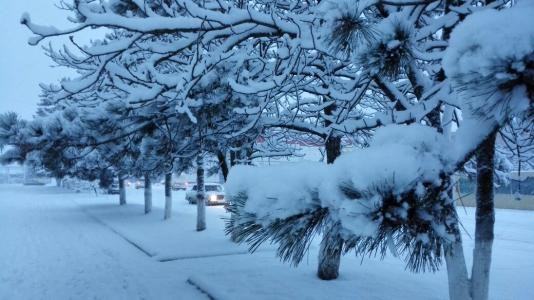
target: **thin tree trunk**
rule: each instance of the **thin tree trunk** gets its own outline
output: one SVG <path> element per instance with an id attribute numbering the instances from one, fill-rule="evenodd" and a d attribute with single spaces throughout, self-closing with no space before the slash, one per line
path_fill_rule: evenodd
<path id="1" fill-rule="evenodd" d="M 236 151 L 232 150 L 230 152 L 230 164 L 232 167 L 236 165 L 237 163 L 237 158 Z"/>
<path id="2" fill-rule="evenodd" d="M 229 170 L 228 162 L 227 162 L 225 153 L 220 150 L 217 151 L 217 156 L 221 170 L 224 180 L 225 183 L 226 181 L 228 176 Z"/>
<path id="3" fill-rule="evenodd" d="M 334 223 L 326 227 L 321 244 L 319 254 L 319 262 L 317 272 L 318 277 L 323 280 L 332 280 L 338 278 L 343 244 L 343 240 L 339 234 L 340 226 L 338 223 Z M 337 136 L 330 136 L 325 143 L 325 147 L 327 158 L 327 163 L 332 164 L 335 160 L 335 159 L 341 155 L 341 137 Z"/>
<path id="4" fill-rule="evenodd" d="M 446 263 L 448 279 L 449 295 L 449 300 L 466 300 L 470 299 L 470 281 L 468 277 L 467 269 L 463 249 L 463 244 L 458 223 L 454 224 L 454 232 L 455 240 L 444 249 L 444 254 Z"/>
<path id="5" fill-rule="evenodd" d="M 202 231 L 206 229 L 206 221 L 205 214 L 206 216 L 205 210 L 206 212 L 205 204 L 206 206 L 205 199 L 205 192 L 204 177 L 203 154 L 199 153 L 197 157 L 197 216 L 197 231 Z"/>
<path id="6" fill-rule="evenodd" d="M 165 174 L 165 200 L 164 219 L 166 220 L 172 217 L 172 192 L 171 188 L 172 182 L 172 173 L 169 173 Z"/>
<path id="7" fill-rule="evenodd" d="M 147 214 L 151 212 L 152 208 L 152 183 L 150 177 L 148 173 L 144 175 L 144 198 L 145 210 L 145 214 Z"/>
<path id="8" fill-rule="evenodd" d="M 330 136 L 327 140 L 325 144 L 325 148 L 327 157 L 327 164 L 332 164 L 341 154 L 341 137 L 337 136 Z"/>
<path id="9" fill-rule="evenodd" d="M 473 253 L 473 260 L 471 284 L 472 300 L 488 300 L 492 248 L 494 236 L 494 224 L 495 220 L 494 203 L 494 164 L 495 142 L 496 134 L 494 133 L 485 141 L 477 151 L 476 155 L 477 165 L 476 217 L 475 238 L 475 247 Z"/>
<path id="10" fill-rule="evenodd" d="M 230 166 L 232 167 L 241 162 L 241 151 L 230 150 Z M 236 232 L 232 231 L 232 232 L 230 236 L 231 241 L 236 242 L 237 242 L 237 237 Z M 241 142 L 237 142 L 237 144 L 235 148 L 237 148 L 242 146 L 242 144 Z M 231 218 L 234 218 L 234 213 L 231 213 Z"/>
<path id="11" fill-rule="evenodd" d="M 124 176 L 121 174 L 119 174 L 118 177 L 119 187 L 120 201 L 120 205 L 125 205 L 126 203 L 126 198 L 125 181 Z"/>

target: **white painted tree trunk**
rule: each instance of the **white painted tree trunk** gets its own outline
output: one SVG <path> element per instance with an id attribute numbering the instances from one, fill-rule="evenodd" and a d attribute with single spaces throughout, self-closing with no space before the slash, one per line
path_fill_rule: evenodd
<path id="1" fill-rule="evenodd" d="M 449 300 L 470 300 L 470 281 L 468 277 L 467 269 L 463 249 L 463 245 L 458 224 L 455 224 L 455 240 L 452 244 L 445 248 L 445 258 L 448 278 L 449 296 Z"/>
<path id="2" fill-rule="evenodd" d="M 323 280 L 332 280 L 338 278 L 342 252 L 342 249 L 344 241 L 339 233 L 339 224 L 330 224 L 325 230 L 319 251 L 319 256 L 317 272 L 318 277 Z M 327 164 L 332 164 L 341 154 L 341 138 L 338 136 L 330 136 L 325 142 L 325 149 L 327 156 Z M 332 110 L 336 107 L 330 106 L 324 110 L 326 115 L 332 115 Z M 330 123 L 325 124 L 329 125 Z"/>
<path id="3" fill-rule="evenodd" d="M 206 222 L 205 193 L 204 176 L 203 155 L 201 152 L 197 157 L 197 216 L 197 231 L 202 231 L 206 229 Z"/>
<path id="4" fill-rule="evenodd" d="M 121 174 L 118 175 L 119 187 L 120 201 L 120 205 L 125 205 L 126 203 L 126 199 L 125 180 L 123 175 Z"/>
<path id="5" fill-rule="evenodd" d="M 149 174 L 145 174 L 144 177 L 144 198 L 145 210 L 145 214 L 147 214 L 151 212 L 152 208 L 152 183 Z"/>
<path id="6" fill-rule="evenodd" d="M 468 278 L 462 243 L 458 227 L 456 224 L 456 241 L 445 249 L 445 257 L 447 265 L 449 288 L 449 296 L 451 300 L 487 300 L 489 297 L 489 284 L 491 263 L 492 247 L 494 236 L 494 223 L 495 219 L 494 206 L 494 164 L 495 142 L 495 134 L 492 134 L 480 147 L 477 151 L 476 155 L 477 163 L 476 218 L 475 235 L 475 247 L 473 251 L 473 262 L 472 266 L 471 279 Z"/>
<path id="7" fill-rule="evenodd" d="M 166 220 L 172 217 L 172 192 L 171 188 L 172 182 L 172 173 L 167 173 L 165 176 L 165 202 L 164 219 Z"/>

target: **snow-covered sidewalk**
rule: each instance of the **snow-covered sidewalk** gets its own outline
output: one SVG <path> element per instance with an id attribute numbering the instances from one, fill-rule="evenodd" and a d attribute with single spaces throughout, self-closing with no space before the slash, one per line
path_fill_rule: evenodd
<path id="1" fill-rule="evenodd" d="M 362 260 L 349 255 L 343 258 L 340 279 L 331 282 L 319 281 L 315 276 L 317 249 L 313 247 L 308 258 L 297 269 L 279 262 L 269 245 L 253 255 L 246 254 L 246 248 L 231 243 L 224 234 L 222 217 L 227 216 L 222 207 L 207 207 L 208 230 L 199 234 L 195 230 L 195 206 L 188 205 L 183 198 L 183 192 L 173 192 L 173 218 L 163 222 L 163 188 L 155 186 L 154 191 L 154 211 L 149 215 L 143 215 L 142 190 L 128 189 L 128 205 L 119 207 L 117 196 L 84 193 L 76 194 L 53 187 L 29 187 L 0 185 L 0 299 L 207 299 L 200 289 L 217 299 L 448 299 L 445 269 L 435 274 L 412 274 L 406 271 L 402 262 L 390 256 L 383 261 L 374 258 Z M 534 286 L 530 283 L 534 277 L 534 212 L 506 210 L 498 210 L 490 292 L 493 299 L 534 299 Z M 472 236 L 474 222 L 473 209 L 459 209 L 463 224 Z M 466 255 L 470 261 L 472 243 L 469 235 L 464 235 Z"/>
<path id="2" fill-rule="evenodd" d="M 183 192 L 174 192 L 173 214 L 171 219 L 164 221 L 163 217 L 164 213 L 162 207 L 164 198 L 163 189 L 154 188 L 154 194 L 155 205 L 151 214 L 145 215 L 143 205 L 137 202 L 142 198 L 142 190 L 128 190 L 130 198 L 129 205 L 121 207 L 117 204 L 117 197 L 112 195 L 103 195 L 97 198 L 93 195 L 87 194 L 75 200 L 86 213 L 114 231 L 126 240 L 137 247 L 148 256 L 162 262 L 181 259 L 238 254 L 244 254 L 248 252 L 245 247 L 240 247 L 228 239 L 223 232 L 224 223 L 222 218 L 225 214 L 223 207 L 207 207 L 207 219 L 208 227 L 206 231 L 200 232 L 195 231 L 195 222 L 196 206 L 186 204 Z"/>
<path id="3" fill-rule="evenodd" d="M 85 214 L 73 200 L 79 197 L 83 194 L 74 194 L 52 187 L 25 187 L 0 185 L 0 299 L 206 299 L 202 294 L 185 282 L 186 277 L 182 278 L 180 272 L 160 263 L 154 262 L 110 230 Z"/>

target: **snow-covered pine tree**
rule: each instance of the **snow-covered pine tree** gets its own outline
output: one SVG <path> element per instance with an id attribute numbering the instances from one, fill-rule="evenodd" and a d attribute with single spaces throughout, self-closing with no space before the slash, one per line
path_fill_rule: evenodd
<path id="1" fill-rule="evenodd" d="M 532 79 L 534 72 L 534 29 L 523 25 L 532 21 L 530 16 L 534 13 L 534 6 L 532 2 L 522 1 L 515 6 L 500 11 L 488 10 L 470 16 L 454 31 L 444 65 L 447 75 L 451 80 L 455 89 L 468 106 L 467 110 L 473 118 L 485 120 L 494 118 L 501 127 L 508 121 L 513 122 L 519 120 L 531 122 L 534 116 L 534 83 Z M 467 286 L 463 285 L 458 298 L 468 295 L 473 299 L 489 299 L 490 270 L 495 216 L 493 200 L 494 173 L 495 167 L 494 159 L 496 130 L 490 132 L 476 153 L 477 165 L 477 177 L 475 245 L 471 277 Z"/>
<path id="2" fill-rule="evenodd" d="M 370 148 L 355 151 L 325 171 L 319 166 L 302 166 L 298 169 L 264 168 L 239 168 L 230 173 L 228 190 L 235 202 L 231 209 L 236 216 L 228 224 L 228 230 L 236 233 L 239 240 L 249 242 L 252 249 L 270 238 L 279 244 L 278 253 L 283 259 L 299 263 L 314 233 L 326 224 L 330 213 L 341 222 L 347 250 L 355 249 L 358 254 L 385 253 L 389 250 L 395 254 L 404 256 L 411 270 L 435 269 L 440 265 L 443 248 L 448 258 L 452 251 L 462 251 L 462 247 L 448 248 L 456 245 L 457 227 L 456 213 L 449 195 L 450 183 L 448 178 L 485 144 L 498 128 L 512 117 L 532 118 L 534 98 L 531 80 L 533 46 L 531 37 L 534 32 L 519 25 L 525 22 L 533 7 L 525 6 L 497 12 L 489 10 L 468 18 L 459 28 L 458 38 L 451 39 L 452 48 L 445 67 L 447 74 L 453 81 L 453 85 L 459 93 L 465 119 L 452 142 L 435 129 L 418 125 L 402 126 L 386 126 L 378 131 Z M 488 248 L 482 250 L 480 262 L 483 272 L 475 272 L 472 276 L 480 276 L 474 281 L 468 281 L 466 270 L 465 261 L 459 261 L 463 256 L 454 255 L 448 263 L 450 282 L 459 284 L 451 287 L 451 299 L 487 299 L 489 254 Z M 512 39 L 523 47 L 508 47 L 506 51 L 490 56 L 495 59 L 487 65 L 486 50 L 496 54 L 498 48 L 492 42 Z M 387 159 L 393 149 L 409 160 Z M 500 38 L 495 39 L 495 30 L 490 30 L 489 21 L 494 26 L 511 30 L 499 30 Z M 512 19 L 517 20 L 517 26 L 503 26 L 501 22 Z M 464 68 L 460 62 L 464 57 L 476 62 Z M 294 186 L 288 189 L 278 189 L 283 183 L 292 180 Z M 473 39 L 472 31 L 476 31 L 480 36 L 493 38 Z M 483 231 L 492 230 L 492 224 L 485 224 Z M 489 93 L 480 93 L 480 87 L 490 89 Z M 310 175 L 330 173 L 319 178 Z M 481 81 L 489 84 L 481 87 Z M 262 182 L 260 178 L 271 179 Z M 472 48 L 473 43 L 480 45 Z M 489 75 L 493 80 L 486 80 Z"/>

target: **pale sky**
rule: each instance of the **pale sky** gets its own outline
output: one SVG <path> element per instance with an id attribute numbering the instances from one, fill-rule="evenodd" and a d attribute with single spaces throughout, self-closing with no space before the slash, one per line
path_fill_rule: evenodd
<path id="1" fill-rule="evenodd" d="M 14 111 L 21 114 L 25 118 L 30 118 L 36 110 L 40 92 L 39 83 L 43 82 L 48 83 L 57 82 L 58 79 L 72 75 L 68 70 L 50 67 L 53 63 L 44 53 L 40 46 L 30 46 L 27 42 L 28 38 L 32 35 L 28 29 L 19 23 L 21 15 L 25 12 L 29 12 L 33 22 L 46 25 L 53 25 L 60 28 L 70 27 L 66 17 L 67 13 L 53 6 L 60 0 L 20 0 L 14 1 L 0 0 L 1 4 L 0 13 L 0 113 L 8 111 Z M 52 40 L 54 45 L 61 44 L 63 40 Z"/>

